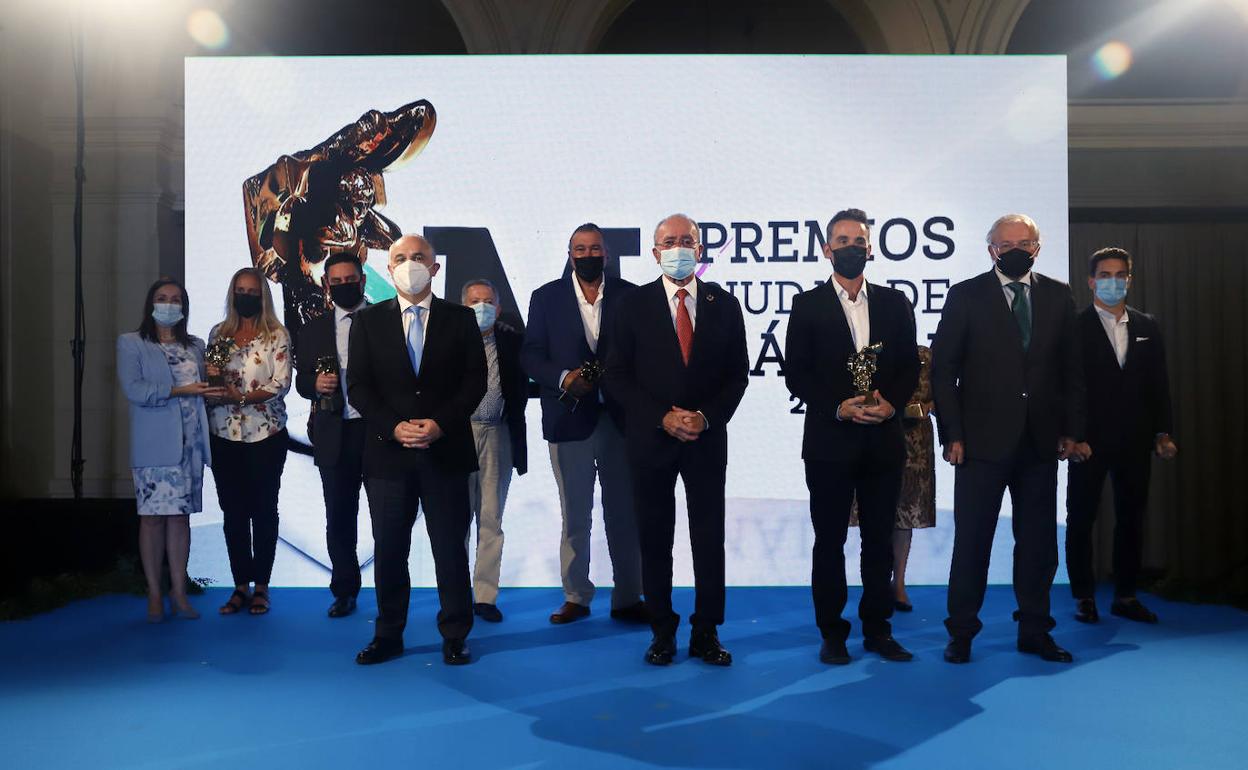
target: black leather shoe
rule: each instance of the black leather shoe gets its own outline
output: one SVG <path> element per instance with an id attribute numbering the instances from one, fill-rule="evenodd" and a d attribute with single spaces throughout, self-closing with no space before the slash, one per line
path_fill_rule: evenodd
<path id="1" fill-rule="evenodd" d="M 1045 633 L 1033 638 L 1026 639 L 1020 638 L 1016 646 L 1020 652 L 1036 655 L 1049 662 L 1071 663 L 1074 657 L 1066 650 L 1060 647 L 1049 634 Z"/>
<path id="2" fill-rule="evenodd" d="M 328 610 L 328 617 L 333 618 L 339 618 L 347 616 L 351 614 L 356 610 L 357 602 L 354 597 L 339 597 L 333 602 Z"/>
<path id="3" fill-rule="evenodd" d="M 1085 598 L 1077 600 L 1077 608 L 1075 618 L 1078 622 L 1092 624 L 1099 622 L 1099 614 L 1096 605 L 1095 600 L 1091 598 Z"/>
<path id="4" fill-rule="evenodd" d="M 590 607 L 572 602 L 565 602 L 558 610 L 551 615 L 549 619 L 552 624 L 567 624 L 588 616 L 590 613 Z"/>
<path id="5" fill-rule="evenodd" d="M 962 664 L 969 663 L 971 658 L 971 641 L 968 639 L 951 639 L 947 645 L 944 652 L 944 657 L 945 661 L 955 664 Z"/>
<path id="6" fill-rule="evenodd" d="M 906 601 L 894 600 L 894 609 L 901 612 L 913 612 L 913 606 L 910 602 Z"/>
<path id="7" fill-rule="evenodd" d="M 503 621 L 503 615 L 496 605 L 488 603 L 476 603 L 473 608 L 474 614 L 486 622 L 497 623 Z"/>
<path id="8" fill-rule="evenodd" d="M 864 647 L 867 651 L 876 653 L 885 660 L 896 662 L 905 662 L 910 661 L 915 657 L 891 636 L 871 637 L 864 638 Z"/>
<path id="9" fill-rule="evenodd" d="M 374 638 L 366 647 L 357 654 L 356 659 L 357 664 L 366 665 L 379 664 L 401 656 L 403 651 L 403 645 L 401 641 L 392 639 Z"/>
<path id="10" fill-rule="evenodd" d="M 666 636 L 662 637 L 655 636 L 644 657 L 645 661 L 651 665 L 662 666 L 670 665 L 673 661 L 676 651 L 675 637 Z"/>
<path id="11" fill-rule="evenodd" d="M 443 641 L 442 652 L 444 663 L 448 665 L 464 665 L 471 662 L 471 654 L 465 639 L 449 639 Z"/>
<path id="12" fill-rule="evenodd" d="M 643 601 L 629 606 L 610 610 L 610 618 L 625 622 L 641 624 L 648 624 L 650 621 L 650 617 Z"/>
<path id="13" fill-rule="evenodd" d="M 1111 614 L 1133 621 L 1151 624 L 1155 624 L 1159 622 L 1157 615 L 1148 609 L 1136 599 L 1115 599 L 1111 606 Z"/>
<path id="14" fill-rule="evenodd" d="M 699 658 L 708 664 L 718 666 L 730 666 L 732 662 L 732 654 L 721 645 L 715 630 L 703 632 L 695 632 L 691 634 L 689 645 L 689 653 L 691 657 Z"/>
<path id="15" fill-rule="evenodd" d="M 819 654 L 819 660 L 823 663 L 833 665 L 848 665 L 852 660 L 844 641 L 828 639 L 824 639 Z"/>

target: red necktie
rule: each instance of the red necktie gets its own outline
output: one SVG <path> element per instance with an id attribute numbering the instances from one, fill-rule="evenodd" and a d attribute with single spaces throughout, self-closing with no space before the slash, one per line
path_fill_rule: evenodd
<path id="1" fill-rule="evenodd" d="M 684 363 L 688 365 L 692 346 L 693 334 L 693 324 L 685 300 L 689 295 L 686 289 L 680 288 L 675 294 L 678 301 L 676 317 L 676 331 Z"/>

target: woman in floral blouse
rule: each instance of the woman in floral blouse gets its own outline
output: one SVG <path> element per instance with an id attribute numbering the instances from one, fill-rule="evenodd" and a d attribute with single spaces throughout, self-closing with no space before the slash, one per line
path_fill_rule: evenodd
<path id="1" fill-rule="evenodd" d="M 252 615 L 268 613 L 270 606 L 268 586 L 274 560 L 278 533 L 278 497 L 287 448 L 285 395 L 291 386 L 292 371 L 289 333 L 276 318 L 270 290 L 261 272 L 246 267 L 234 273 L 227 298 L 225 319 L 210 331 L 209 348 L 217 344 L 229 345 L 229 362 L 219 369 L 210 363 L 206 369 L 209 376 L 224 375 L 225 396 L 213 401 L 209 414 L 213 473 L 223 514 L 223 528 L 236 591 L 220 609 L 221 614 L 235 614 L 248 605 Z"/>

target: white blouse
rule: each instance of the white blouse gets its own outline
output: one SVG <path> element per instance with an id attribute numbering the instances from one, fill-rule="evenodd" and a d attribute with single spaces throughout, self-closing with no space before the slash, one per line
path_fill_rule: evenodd
<path id="1" fill-rule="evenodd" d="M 257 442 L 280 433 L 286 426 L 286 410 L 284 398 L 291 386 L 292 374 L 289 332 L 282 326 L 268 340 L 261 334 L 244 347 L 234 346 L 230 361 L 223 371 L 227 382 L 243 394 L 259 389 L 275 394 L 270 400 L 241 406 L 236 403 L 214 404 L 209 409 L 210 428 L 213 435 L 224 439 L 249 443 Z M 217 339 L 218 326 L 213 328 L 209 336 L 210 344 Z"/>

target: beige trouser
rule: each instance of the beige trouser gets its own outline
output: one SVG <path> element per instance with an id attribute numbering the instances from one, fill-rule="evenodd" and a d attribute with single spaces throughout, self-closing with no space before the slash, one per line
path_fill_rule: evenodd
<path id="1" fill-rule="evenodd" d="M 469 475 L 469 501 L 476 522 L 477 544 L 473 582 L 474 602 L 479 603 L 495 604 L 497 599 L 504 537 L 501 521 L 512 474 L 513 459 L 509 430 L 505 423 L 490 424 L 471 422 L 480 470 Z"/>
<path id="2" fill-rule="evenodd" d="M 612 609 L 624 608 L 641 601 L 641 560 L 630 472 L 623 435 L 607 415 L 602 414 L 591 437 L 585 440 L 548 443 L 551 463 L 560 498 L 563 526 L 560 550 L 561 574 L 566 601 L 589 606 L 596 589 L 589 576 L 591 531 L 595 475 L 599 479 L 602 489 L 603 517 L 614 580 L 611 601 Z"/>

